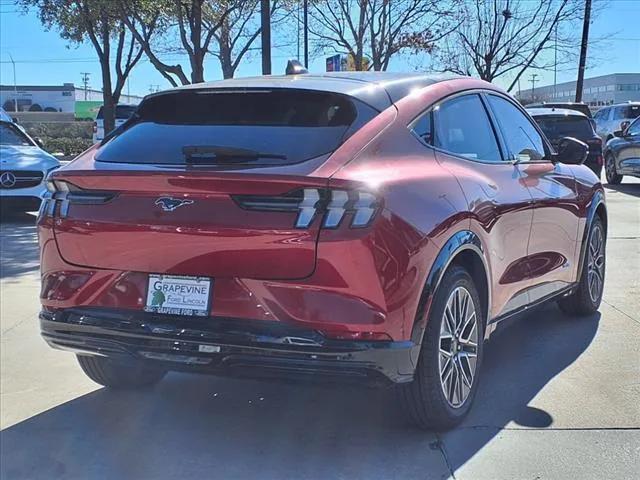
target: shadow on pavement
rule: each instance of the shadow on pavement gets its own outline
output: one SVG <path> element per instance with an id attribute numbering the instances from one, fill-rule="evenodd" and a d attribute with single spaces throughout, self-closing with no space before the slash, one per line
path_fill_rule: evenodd
<path id="1" fill-rule="evenodd" d="M 340 387 L 318 387 L 245 381 L 172 373 L 152 391 L 130 392 L 100 390 L 68 402 L 2 431 L 1 478 L 87 478 L 222 478 L 298 479 L 357 478 L 446 478 L 450 472 L 441 453 L 442 447 L 454 472 L 481 449 L 510 421 L 540 429 L 553 425 L 553 414 L 527 406 L 546 384 L 580 356 L 590 344 L 598 328 L 599 314 L 580 320 L 567 318 L 553 305 L 534 312 L 497 332 L 489 343 L 478 396 L 470 417 L 459 429 L 439 436 L 411 428 L 397 410 L 396 398 L 391 390 L 374 390 Z"/>
<path id="2" fill-rule="evenodd" d="M 514 428 L 523 427 L 542 429 L 553 426 L 553 413 L 528 406 L 529 402 L 556 376 L 575 361 L 587 348 L 595 337 L 600 318 L 600 312 L 585 318 L 571 318 L 562 313 L 554 303 L 530 312 L 525 318 L 516 319 L 496 332 L 487 345 L 480 387 L 474 408 L 461 427 L 442 435 L 445 451 L 454 472 L 487 444 L 501 429 L 511 422 L 515 422 Z"/>
<path id="3" fill-rule="evenodd" d="M 4 280 L 19 276 L 23 274 L 33 272 L 39 270 L 39 258 L 36 227 L 35 226 L 35 216 L 27 213 L 12 213 L 2 212 L 0 219 L 1 240 L 0 249 L 0 277 Z"/>
<path id="4" fill-rule="evenodd" d="M 614 190 L 618 192 L 630 195 L 637 197 L 640 197 L 640 184 L 637 183 L 633 184 L 621 184 L 615 185 L 606 183 L 605 186 L 608 189 Z"/>

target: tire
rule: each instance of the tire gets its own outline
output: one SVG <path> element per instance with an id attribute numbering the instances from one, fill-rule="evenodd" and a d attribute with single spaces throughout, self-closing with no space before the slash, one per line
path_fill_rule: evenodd
<path id="1" fill-rule="evenodd" d="M 607 183 L 615 185 L 620 184 L 623 178 L 623 176 L 617 173 L 615 165 L 615 161 L 613 155 L 610 153 L 608 153 L 605 158 L 605 174 Z"/>
<path id="2" fill-rule="evenodd" d="M 418 364 L 411 383 L 397 386 L 402 407 L 412 423 L 423 429 L 448 430 L 459 424 L 469 412 L 477 390 L 483 351 L 484 325 L 481 304 L 472 278 L 464 268 L 454 265 L 445 274 L 434 296 L 422 342 Z M 462 298 L 467 298 L 473 305 L 475 317 L 468 306 L 466 319 L 474 318 L 463 331 L 460 337 L 472 340 L 475 331 L 475 349 L 467 343 L 459 343 L 453 339 L 448 341 L 440 335 L 447 336 L 451 323 L 445 320 L 445 308 L 456 305 L 450 303 L 456 292 L 461 292 Z M 463 369 L 466 374 L 473 368 L 470 389 L 465 382 L 458 384 L 464 389 L 461 396 L 460 391 L 455 389 L 455 374 Z M 446 356 L 440 353 L 441 348 L 450 352 L 460 348 L 458 356 Z M 472 359 L 467 355 L 475 350 L 475 365 L 471 363 Z M 441 381 L 441 370 L 451 382 Z M 456 395 L 461 401 L 456 405 Z M 462 377 L 457 373 L 459 380 L 463 381 Z"/>
<path id="3" fill-rule="evenodd" d="M 586 250 L 582 265 L 581 276 L 576 291 L 569 296 L 559 300 L 558 304 L 562 311 L 573 316 L 580 316 L 589 315 L 597 311 L 601 303 L 605 277 L 606 251 L 606 237 L 604 227 L 600 218 L 596 215 L 591 226 L 587 240 Z"/>
<path id="4" fill-rule="evenodd" d="M 134 389 L 152 386 L 161 380 L 166 375 L 166 370 L 146 366 L 137 361 L 129 362 L 117 362 L 108 358 L 95 356 L 77 355 L 78 362 L 86 375 L 95 382 L 106 387 L 117 389 Z"/>

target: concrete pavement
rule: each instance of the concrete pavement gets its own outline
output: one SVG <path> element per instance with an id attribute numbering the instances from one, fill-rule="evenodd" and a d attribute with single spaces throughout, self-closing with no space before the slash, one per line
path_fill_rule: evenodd
<path id="1" fill-rule="evenodd" d="M 640 182 L 630 183 L 607 189 L 610 219 L 605 297 L 599 313 L 583 320 L 567 318 L 552 304 L 501 327 L 487 346 L 479 393 L 470 416 L 460 428 L 445 434 L 424 433 L 408 426 L 396 410 L 397 399 L 388 391 L 275 384 L 172 373 L 152 391 L 144 392 L 112 392 L 98 387 L 83 375 L 71 354 L 49 349 L 38 335 L 38 261 L 32 217 L 17 217 L 1 226 L 2 277 L 0 281 L 1 323 L 0 376 L 0 472 L 2 479 L 91 479 L 116 478 L 325 479 L 332 478 L 465 479 L 637 479 L 640 463 Z"/>

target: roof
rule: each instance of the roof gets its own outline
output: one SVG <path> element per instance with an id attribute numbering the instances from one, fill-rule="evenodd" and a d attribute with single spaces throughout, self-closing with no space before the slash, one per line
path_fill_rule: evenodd
<path id="1" fill-rule="evenodd" d="M 533 117 L 540 116 L 572 116 L 588 118 L 586 115 L 579 111 L 570 109 L 556 108 L 552 108 L 547 107 L 543 108 L 527 108 L 527 112 Z"/>
<path id="2" fill-rule="evenodd" d="M 352 96 L 364 102 L 381 111 L 387 108 L 415 90 L 444 81 L 467 77 L 445 74 L 401 73 L 380 72 L 344 72 L 310 73 L 294 75 L 268 76 L 262 76 L 230 79 L 189 85 L 151 95 L 149 97 L 179 91 L 197 89 L 236 89 L 291 88 L 333 92 Z"/>
<path id="3" fill-rule="evenodd" d="M 56 86 L 52 85 L 51 86 L 35 85 L 0 85 L 0 90 L 5 91 L 9 91 L 13 92 L 14 90 L 23 91 L 73 91 L 77 88 L 73 84 L 69 83 L 64 83 L 66 84 Z"/>

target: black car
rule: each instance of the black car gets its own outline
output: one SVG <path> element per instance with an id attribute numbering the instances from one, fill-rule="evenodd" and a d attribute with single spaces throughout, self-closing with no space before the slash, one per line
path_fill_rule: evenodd
<path id="1" fill-rule="evenodd" d="M 614 138 L 608 141 L 605 147 L 605 174 L 608 183 L 613 184 L 619 184 L 625 174 L 640 178 L 640 116 L 631 123 L 627 125 L 622 129 L 614 132 Z"/>
<path id="2" fill-rule="evenodd" d="M 569 102 L 543 102 L 541 103 L 530 104 L 526 106 L 527 109 L 544 108 L 566 109 L 571 110 L 577 111 L 582 113 L 589 118 L 592 118 L 592 113 L 589 106 L 585 103 Z"/>
<path id="3" fill-rule="evenodd" d="M 602 140 L 596 133 L 593 123 L 587 116 L 575 110 L 552 108 L 528 108 L 527 110 L 543 131 L 553 146 L 557 150 L 558 144 L 561 139 L 565 137 L 573 137 L 586 143 L 589 147 L 589 154 L 584 164 L 590 168 L 596 175 L 599 178 L 601 174 L 603 164 L 602 145 Z"/>

